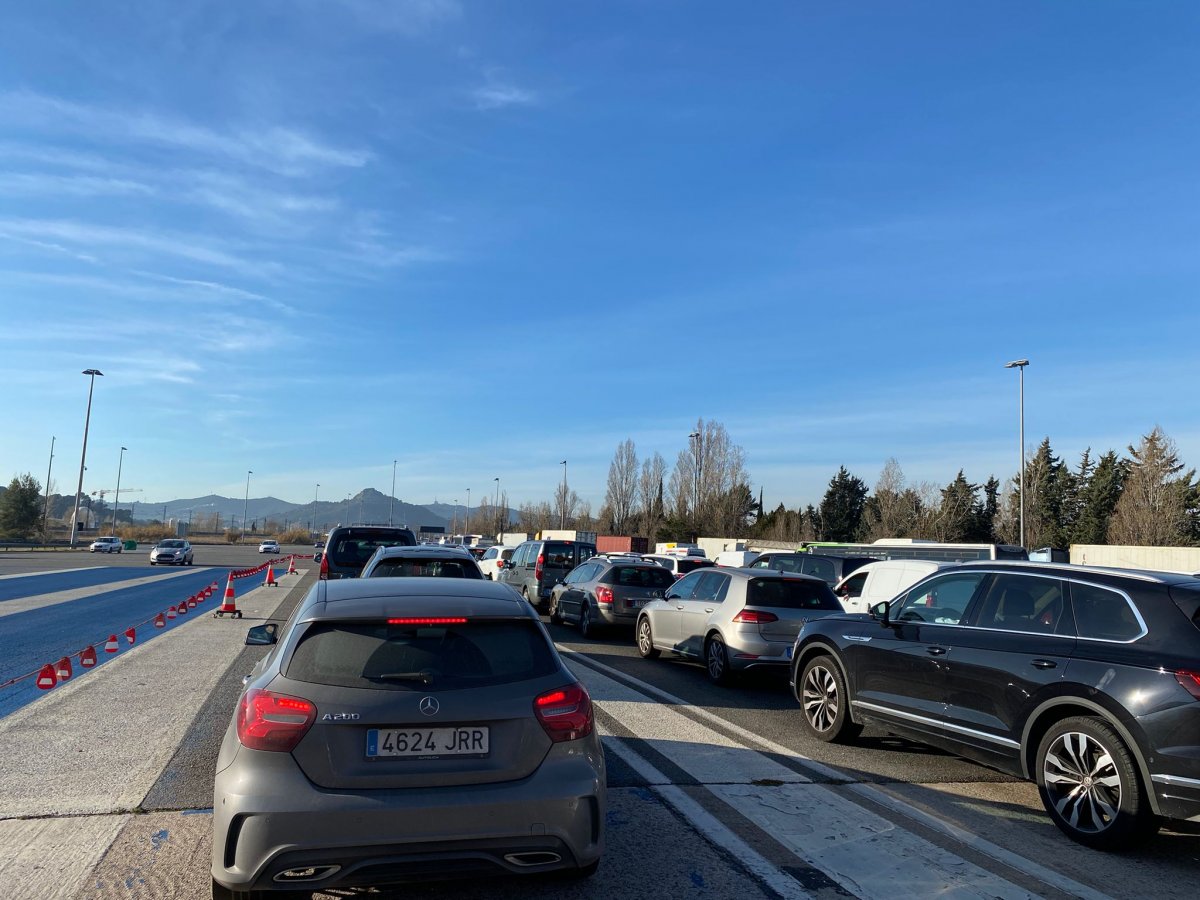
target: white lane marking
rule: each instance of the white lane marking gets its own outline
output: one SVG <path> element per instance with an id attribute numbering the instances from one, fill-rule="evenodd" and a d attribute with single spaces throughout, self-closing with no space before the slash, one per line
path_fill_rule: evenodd
<path id="1" fill-rule="evenodd" d="M 1111 896 L 980 837 L 934 815 L 911 807 L 897 800 L 884 791 L 867 784 L 853 782 L 843 773 L 755 733 L 655 686 L 588 657 L 586 666 L 618 676 L 638 686 L 640 690 L 667 703 L 688 708 L 693 715 L 711 722 L 774 753 L 794 759 L 807 769 L 830 780 L 844 784 L 849 791 L 871 802 L 878 803 L 943 835 L 966 845 L 986 856 L 1024 873 L 1064 893 L 1088 900 L 1114 900 Z M 585 656 L 582 652 L 559 645 L 560 651 L 570 656 Z"/>
<path id="2" fill-rule="evenodd" d="M 57 570 L 50 570 L 0 575 L 0 580 L 35 577 L 45 575 L 56 575 L 74 572 L 79 572 L 105 568 L 105 566 L 87 566 L 89 567 L 68 568 Z"/>
<path id="3" fill-rule="evenodd" d="M 131 816 L 127 815 L 0 821 L 0 845 L 5 849 L 0 855 L 0 884 L 4 884 L 4 895 L 15 900 L 20 898 L 44 900 L 74 897 L 80 886 Z"/>
<path id="4" fill-rule="evenodd" d="M 649 789 L 672 807 L 701 834 L 715 846 L 723 848 L 738 860 L 744 868 L 786 900 L 806 900 L 812 896 L 803 890 L 797 881 L 784 873 L 759 854 L 684 791 L 668 783 L 669 779 L 627 745 L 620 737 L 608 736 L 602 739 L 606 748 L 613 752 L 652 785 Z"/>
<path id="5" fill-rule="evenodd" d="M 0 602 L 0 618 L 10 615 L 49 607 L 62 603 L 110 592 L 156 583 L 166 585 L 173 579 L 187 574 L 206 571 L 205 567 L 180 567 L 179 571 L 102 584 L 8 600 Z"/>

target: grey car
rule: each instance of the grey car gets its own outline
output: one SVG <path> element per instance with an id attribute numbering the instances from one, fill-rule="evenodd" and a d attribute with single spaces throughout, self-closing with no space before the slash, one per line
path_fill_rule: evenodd
<path id="1" fill-rule="evenodd" d="M 510 560 L 499 568 L 498 580 L 509 585 L 531 604 L 541 610 L 548 608 L 551 591 L 567 574 L 596 553 L 596 546 L 592 543 L 566 540 L 548 539 L 527 541 L 520 544 Z"/>
<path id="2" fill-rule="evenodd" d="M 212 879 L 214 899 L 272 895 L 268 891 L 332 892 L 430 878 L 549 873 L 588 877 L 597 869 L 603 850 L 606 803 L 605 765 L 589 695 L 563 663 L 533 609 L 505 586 L 485 580 L 410 577 L 318 581 L 281 627 L 271 622 L 251 628 L 246 643 L 273 645 L 249 675 L 219 752 L 214 786 Z"/>
<path id="3" fill-rule="evenodd" d="M 484 576 L 473 556 L 464 548 L 453 546 L 395 546 L 391 547 L 379 547 L 364 566 L 360 577 L 445 577 L 483 580 Z"/>
<path id="4" fill-rule="evenodd" d="M 663 599 L 649 602 L 638 615 L 636 629 L 637 649 L 643 658 L 657 658 L 663 650 L 703 661 L 709 679 L 718 684 L 730 682 L 736 673 L 752 669 L 789 669 L 795 639 L 807 619 L 841 613 L 843 608 L 827 584 L 820 578 L 768 569 L 712 568 L 692 572 L 675 582 Z"/>
<path id="5" fill-rule="evenodd" d="M 661 598 L 675 583 L 675 578 L 668 570 L 654 563 L 635 557 L 593 557 L 569 573 L 562 582 L 552 589 L 548 613 L 552 622 L 576 623 L 584 637 L 605 626 L 634 626 L 639 611 L 653 599 Z"/>
<path id="6" fill-rule="evenodd" d="M 181 539 L 162 539 L 150 552 L 149 561 L 150 565 L 192 565 L 194 560 L 194 550 L 188 541 Z"/>

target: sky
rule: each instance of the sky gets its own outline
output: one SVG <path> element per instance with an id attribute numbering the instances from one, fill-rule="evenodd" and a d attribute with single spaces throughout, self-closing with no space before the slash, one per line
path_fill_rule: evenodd
<path id="1" fill-rule="evenodd" d="M 1085 448 L 1121 450 L 1160 424 L 1189 465 L 1200 465 L 1200 400 L 1197 395 L 1200 265 L 1200 6 L 1189 3 L 762 2 L 744 5 L 676 0 L 529 0 L 519 3 L 442 0 L 132 0 L 27 4 L 6 11 L 0 56 L 0 480 L 28 471 L 43 482 L 54 438 L 53 483 L 62 494 L 76 489 L 91 368 L 96 368 L 84 491 L 121 487 L 128 501 L 245 493 L 300 502 L 337 499 L 374 487 L 410 502 L 479 500 L 500 486 L 511 504 L 550 499 L 566 459 L 569 485 L 598 509 L 615 447 L 626 438 L 673 463 L 699 418 L 724 424 L 768 506 L 817 503 L 841 464 L 872 486 L 890 456 L 913 482 L 1012 477 L 1019 463 L 1018 374 L 1003 363 L 1025 357 L 1025 444 L 1046 438 L 1072 464 Z"/>

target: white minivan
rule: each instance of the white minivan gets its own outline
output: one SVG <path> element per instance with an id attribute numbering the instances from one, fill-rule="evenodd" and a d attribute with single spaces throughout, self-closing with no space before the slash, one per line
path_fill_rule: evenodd
<path id="1" fill-rule="evenodd" d="M 849 613 L 867 613 L 874 604 L 892 599 L 920 580 L 942 568 L 955 563 L 904 559 L 880 561 L 864 565 L 843 578 L 834 588 L 834 593 Z"/>

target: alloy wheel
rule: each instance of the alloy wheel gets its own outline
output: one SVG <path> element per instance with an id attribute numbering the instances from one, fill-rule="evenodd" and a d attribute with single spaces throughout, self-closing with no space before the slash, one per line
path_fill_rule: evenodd
<path id="1" fill-rule="evenodd" d="M 1105 831 L 1115 822 L 1121 809 L 1122 795 L 1121 779 L 1110 751 L 1092 736 L 1078 732 L 1066 732 L 1056 738 L 1046 752 L 1043 762 L 1043 774 L 1045 789 L 1058 814 L 1073 828 L 1083 833 L 1095 834 Z"/>
<path id="2" fill-rule="evenodd" d="M 824 732 L 830 729 L 836 721 L 840 705 L 836 680 L 831 672 L 823 666 L 814 666 L 808 671 L 803 683 L 802 692 L 802 704 L 805 715 L 814 731 Z"/>

